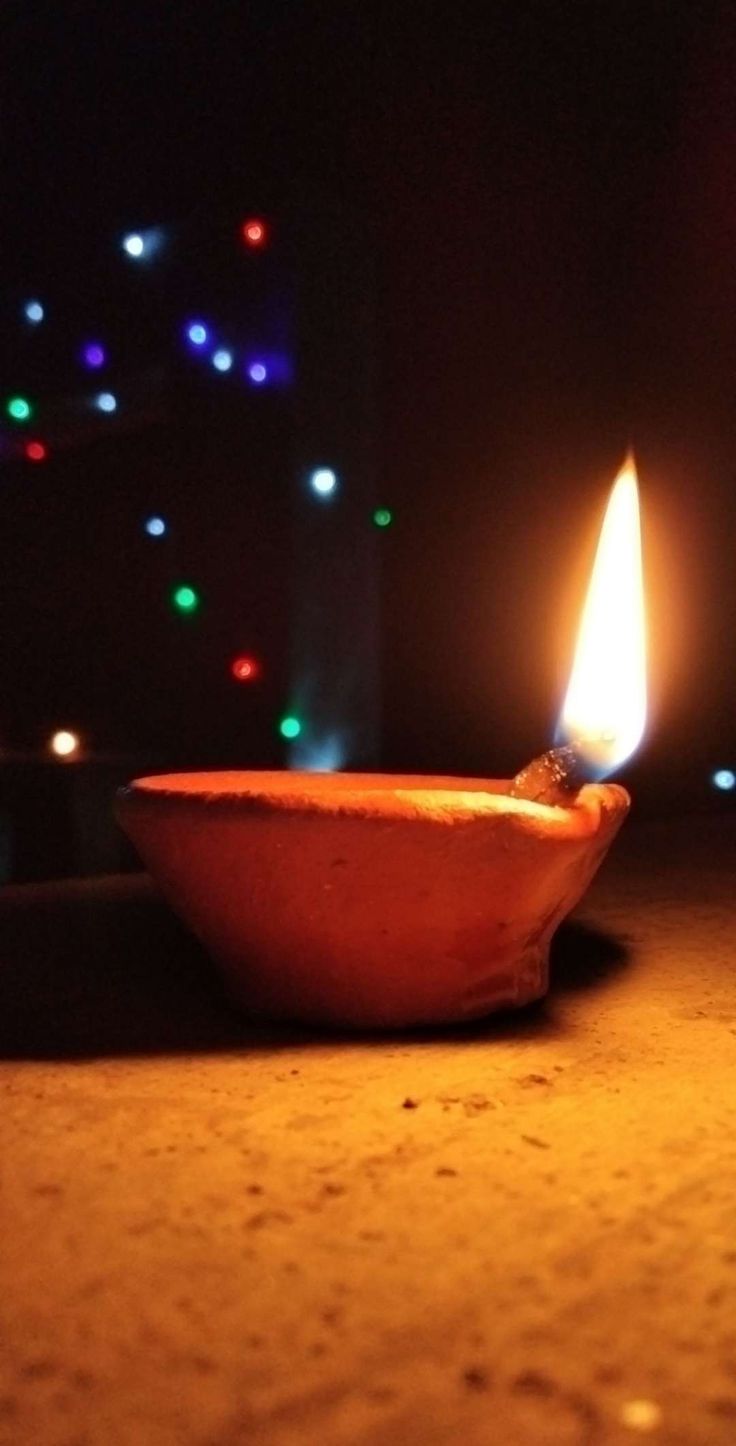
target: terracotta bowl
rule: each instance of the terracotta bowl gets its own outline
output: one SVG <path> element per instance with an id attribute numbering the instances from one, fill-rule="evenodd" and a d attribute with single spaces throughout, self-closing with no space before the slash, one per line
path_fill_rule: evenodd
<path id="1" fill-rule="evenodd" d="M 543 995 L 547 989 L 549 944 L 554 930 L 584 892 L 628 811 L 629 796 L 617 785 L 585 786 L 569 809 L 510 799 L 503 781 L 432 777 L 274 772 L 221 772 L 162 776 L 137 780 L 118 795 L 117 816 L 173 908 L 198 936 L 222 970 L 230 992 L 252 1016 L 356 1027 L 390 1027 L 472 1019 L 501 1007 L 520 1006 Z"/>

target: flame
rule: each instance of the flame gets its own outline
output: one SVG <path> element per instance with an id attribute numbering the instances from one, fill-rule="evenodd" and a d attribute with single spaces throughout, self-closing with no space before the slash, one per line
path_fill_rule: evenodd
<path id="1" fill-rule="evenodd" d="M 600 778 L 620 767 L 633 753 L 643 737 L 646 720 L 646 634 L 637 476 L 633 457 L 628 456 L 614 483 L 603 523 L 583 611 L 570 680 L 561 715 L 561 732 L 568 741 L 581 743 L 585 762 Z"/>

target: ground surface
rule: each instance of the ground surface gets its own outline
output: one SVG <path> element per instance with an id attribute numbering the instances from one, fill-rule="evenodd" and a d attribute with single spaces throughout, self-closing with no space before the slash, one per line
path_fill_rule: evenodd
<path id="1" fill-rule="evenodd" d="M 369 1446 L 610 1446 L 643 1438 L 673 1446 L 733 1446 L 736 1434 L 736 830 L 695 820 L 683 828 L 628 826 L 580 912 L 581 928 L 558 940 L 555 988 L 546 1006 L 468 1031 L 381 1040 L 302 1039 L 287 1033 L 249 1032 L 220 1000 L 203 958 L 138 878 L 8 890 L 0 902 L 0 1052 L 2 1180 L 0 1437 L 6 1446 Z"/>

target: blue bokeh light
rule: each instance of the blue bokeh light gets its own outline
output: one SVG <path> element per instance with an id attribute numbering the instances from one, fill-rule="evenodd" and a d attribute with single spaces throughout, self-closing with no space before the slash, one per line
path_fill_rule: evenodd
<path id="1" fill-rule="evenodd" d="M 232 368 L 233 362 L 233 356 L 232 352 L 225 348 L 218 348 L 214 353 L 212 357 L 212 364 L 216 370 L 222 373 L 228 372 Z"/>
<path id="2" fill-rule="evenodd" d="M 197 347 L 201 347 L 205 345 L 208 339 L 208 329 L 201 321 L 191 322 L 187 327 L 187 336 L 192 345 Z"/>
<path id="3" fill-rule="evenodd" d="M 105 364 L 106 356 L 104 349 L 100 343 L 88 343 L 83 349 L 83 358 L 84 362 L 89 368 L 96 369 L 101 367 Z"/>
<path id="4" fill-rule="evenodd" d="M 309 483 L 313 491 L 321 497 L 328 497 L 333 495 L 337 487 L 337 475 L 332 468 L 319 467 L 310 474 Z"/>
<path id="5" fill-rule="evenodd" d="M 166 524 L 163 518 L 157 515 L 151 515 L 144 524 L 146 533 L 152 537 L 160 537 L 166 534 L 167 528 Z"/>
<path id="6" fill-rule="evenodd" d="M 736 773 L 732 770 L 728 768 L 719 768 L 712 774 L 712 783 L 714 787 L 720 791 L 732 791 L 736 786 Z"/>
<path id="7" fill-rule="evenodd" d="M 39 301 L 34 299 L 27 302 L 24 307 L 24 314 L 27 320 L 33 324 L 37 324 L 44 320 L 44 307 Z"/>
<path id="8" fill-rule="evenodd" d="M 111 413 L 115 411 L 118 405 L 116 397 L 110 392 L 100 392 L 95 399 L 95 405 L 97 409 L 105 413 Z"/>
<path id="9" fill-rule="evenodd" d="M 136 232 L 126 233 L 122 241 L 122 246 L 127 255 L 133 259 L 139 259 L 144 255 L 146 247 L 143 236 Z"/>
<path id="10" fill-rule="evenodd" d="M 266 366 L 261 362 L 252 362 L 248 368 L 248 375 L 251 381 L 256 385 L 261 385 L 267 380 L 268 372 Z"/>

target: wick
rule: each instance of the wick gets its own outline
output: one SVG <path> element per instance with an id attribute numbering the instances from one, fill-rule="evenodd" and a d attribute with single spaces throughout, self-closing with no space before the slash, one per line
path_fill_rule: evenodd
<path id="1" fill-rule="evenodd" d="M 569 807 L 574 800 L 579 790 L 586 781 L 583 765 L 581 743 L 575 743 L 550 750 L 532 761 L 515 776 L 509 788 L 509 796 L 552 806 Z"/>

